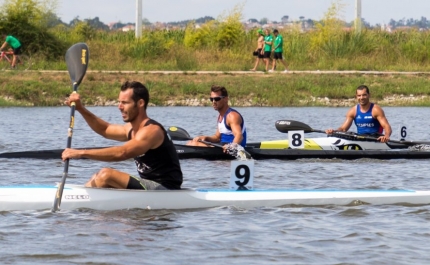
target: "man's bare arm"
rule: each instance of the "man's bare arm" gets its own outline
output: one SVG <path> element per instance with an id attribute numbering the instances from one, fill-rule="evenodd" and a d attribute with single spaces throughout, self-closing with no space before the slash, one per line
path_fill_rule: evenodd
<path id="1" fill-rule="evenodd" d="M 232 131 L 234 136 L 233 143 L 235 143 L 239 144 L 242 142 L 243 138 L 242 130 L 241 126 L 242 120 L 241 116 L 236 112 L 231 111 L 227 116 L 227 123 L 230 127 Z"/>
<path id="2" fill-rule="evenodd" d="M 353 107 L 347 112 L 345 121 L 344 122 L 338 129 L 334 130 L 335 129 L 330 129 L 326 130 L 327 135 L 328 134 L 331 134 L 337 131 L 345 132 L 349 130 L 355 117 L 356 107 Z"/>
<path id="3" fill-rule="evenodd" d="M 143 132 L 139 131 L 135 137 L 121 146 L 112 147 L 99 149 L 90 149 L 86 150 L 78 149 L 65 149 L 62 155 L 62 159 L 64 160 L 72 158 L 87 158 L 100 161 L 104 161 L 108 162 L 115 161 L 121 161 L 129 159 L 146 153 L 150 149 L 154 149 L 161 145 L 164 139 L 164 133 L 157 125 L 151 125 L 147 127 L 153 127 L 151 128 L 145 128 Z M 154 127 L 155 126 L 159 128 L 155 128 Z"/>
<path id="4" fill-rule="evenodd" d="M 374 105 L 374 107 L 372 111 L 372 115 L 378 120 L 382 127 L 383 127 L 385 136 L 391 136 L 392 132 L 392 129 L 385 115 L 385 113 L 382 108 L 377 105 Z"/>
<path id="5" fill-rule="evenodd" d="M 111 124 L 103 120 L 95 115 L 87 109 L 85 107 L 81 102 L 79 93 L 72 93 L 65 103 L 70 106 L 74 101 L 76 109 L 83 117 L 92 130 L 98 134 L 108 139 L 116 140 L 121 141 L 127 141 L 127 135 L 131 127 L 129 124 L 123 125 L 117 125 Z"/>

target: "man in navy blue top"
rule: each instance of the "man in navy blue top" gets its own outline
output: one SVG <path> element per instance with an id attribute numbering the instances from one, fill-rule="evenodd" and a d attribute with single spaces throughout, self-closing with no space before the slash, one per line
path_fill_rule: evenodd
<path id="1" fill-rule="evenodd" d="M 345 122 L 336 130 L 330 129 L 326 130 L 326 134 L 331 134 L 334 132 L 339 131 L 344 132 L 348 131 L 353 121 L 357 128 L 357 134 L 377 135 L 380 142 L 389 142 L 392 131 L 391 127 L 387 120 L 384 112 L 380 106 L 376 104 L 370 102 L 370 92 L 368 87 L 364 85 L 360 85 L 356 90 L 356 97 L 358 101 L 358 104 L 350 109 L 347 113 Z"/>

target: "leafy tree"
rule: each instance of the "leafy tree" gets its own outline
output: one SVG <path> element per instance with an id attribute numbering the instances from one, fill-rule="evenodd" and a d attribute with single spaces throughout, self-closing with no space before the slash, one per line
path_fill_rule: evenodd
<path id="1" fill-rule="evenodd" d="M 419 28 L 428 28 L 428 22 L 426 18 L 427 17 L 421 17 L 421 19 L 416 23 Z"/>
<path id="2" fill-rule="evenodd" d="M 92 19 L 85 19 L 85 23 L 86 21 L 88 25 L 93 28 L 96 29 L 108 30 L 109 28 L 108 26 L 99 20 L 99 17 L 96 17 Z"/>
<path id="3" fill-rule="evenodd" d="M 57 58 L 64 55 L 66 49 L 66 45 L 48 32 L 48 26 L 52 18 L 52 7 L 55 6 L 55 0 L 50 1 L 48 0 L 43 1 L 29 0 L 6 0 L 1 8 L 0 30 L 8 34 L 13 35 L 19 39 L 23 46 L 23 50 L 28 53 L 31 54 L 37 53 L 48 58 Z"/>
<path id="4" fill-rule="evenodd" d="M 146 26 L 151 25 L 151 23 L 147 18 L 143 18 L 142 21 L 142 25 L 148 25 Z"/>
<path id="5" fill-rule="evenodd" d="M 267 18 L 264 18 L 260 19 L 260 24 L 265 25 L 263 24 L 267 24 L 268 20 Z"/>
<path id="6" fill-rule="evenodd" d="M 239 42 L 239 37 L 244 34 L 244 30 L 243 26 L 241 22 L 242 16 L 243 5 L 238 5 L 226 16 L 221 16 L 217 19 L 220 21 L 218 32 L 216 38 L 219 48 L 231 48 L 236 46 Z"/>
<path id="7" fill-rule="evenodd" d="M 188 24 L 185 30 L 184 43 L 186 47 L 198 48 L 210 46 L 213 43 L 217 29 L 216 21 L 212 20 L 204 24 L 198 29 L 194 26 L 196 25 L 194 21 Z"/>
<path id="8" fill-rule="evenodd" d="M 76 24 L 72 31 L 72 34 L 76 37 L 76 41 L 81 40 L 83 40 L 82 39 L 86 41 L 89 40 L 93 38 L 96 32 L 94 28 L 87 22 L 78 22 L 80 23 Z"/>
<path id="9" fill-rule="evenodd" d="M 56 14 L 50 11 L 45 14 L 46 18 L 46 24 L 47 28 L 52 28 L 58 25 L 63 24 L 61 25 L 66 25 Z"/>

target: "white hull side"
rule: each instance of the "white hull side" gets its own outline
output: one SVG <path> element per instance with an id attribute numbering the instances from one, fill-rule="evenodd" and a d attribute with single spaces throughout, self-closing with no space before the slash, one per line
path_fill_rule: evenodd
<path id="1" fill-rule="evenodd" d="M 61 209 L 66 210 L 85 208 L 100 210 L 113 210 L 138 208 L 143 209 L 194 209 L 224 206 L 235 206 L 243 208 L 264 207 L 277 207 L 287 205 L 348 205 L 356 202 L 374 204 L 430 204 L 430 191 L 412 191 L 402 190 L 398 191 L 386 190 L 357 190 L 353 191 L 299 190 L 265 190 L 243 191 L 215 190 L 196 190 L 162 191 L 121 190 L 111 189 L 87 188 L 77 185 L 66 185 L 63 194 Z M 44 210 L 51 209 L 56 191 L 56 186 L 47 186 L 31 187 L 21 186 L 17 187 L 0 187 L 0 211 L 31 210 Z"/>

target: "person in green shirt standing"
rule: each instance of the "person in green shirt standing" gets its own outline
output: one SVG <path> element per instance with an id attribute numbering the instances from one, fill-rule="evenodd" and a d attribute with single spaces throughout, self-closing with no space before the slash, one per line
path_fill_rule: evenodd
<path id="1" fill-rule="evenodd" d="M 264 46 L 264 57 L 263 59 L 265 63 L 265 70 L 268 71 L 271 54 L 272 51 L 273 37 L 270 33 L 269 29 L 265 29 Z"/>
<path id="2" fill-rule="evenodd" d="M 288 72 L 288 67 L 284 59 L 283 58 L 283 38 L 279 33 L 277 29 L 276 28 L 273 32 L 273 33 L 275 37 L 273 50 L 274 52 L 274 57 L 272 65 L 272 69 L 268 72 L 274 72 L 276 65 L 277 60 L 281 60 L 280 61 L 285 67 L 284 73 Z"/>
<path id="3" fill-rule="evenodd" d="M 19 59 L 19 55 L 21 54 L 21 45 L 20 41 L 16 38 L 10 35 L 5 34 L 3 33 L 2 35 L 5 40 L 5 41 L 0 48 L 0 51 L 7 47 L 8 44 L 12 49 L 13 51 L 13 57 L 11 67 L 14 68 L 15 68 L 17 60 Z"/>

